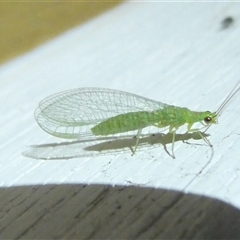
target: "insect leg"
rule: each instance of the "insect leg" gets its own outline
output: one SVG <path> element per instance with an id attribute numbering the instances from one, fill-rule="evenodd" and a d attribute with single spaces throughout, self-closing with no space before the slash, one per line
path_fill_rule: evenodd
<path id="1" fill-rule="evenodd" d="M 178 128 L 170 126 L 169 128 L 169 132 L 173 134 L 172 141 L 172 156 L 175 160 L 174 150 L 174 146 L 175 140 L 176 132 Z M 175 128 L 174 130 L 172 129 Z"/>
<path id="2" fill-rule="evenodd" d="M 194 134 L 194 132 L 198 133 L 200 137 L 204 140 L 207 145 L 210 145 L 208 146 L 212 148 L 213 147 L 210 141 L 204 136 L 202 134 L 199 130 L 200 129 L 191 129 L 191 128 L 193 124 L 189 124 L 188 127 L 188 132 L 193 132 Z"/>
<path id="3" fill-rule="evenodd" d="M 173 126 L 170 125 L 169 128 L 169 133 L 172 133 L 173 137 L 172 135 L 172 155 L 168 153 L 168 150 L 167 152 L 171 157 L 175 159 L 174 151 L 174 147 L 176 132 L 178 128 L 179 127 Z M 162 128 L 167 126 L 167 125 L 159 123 L 153 125 L 157 127 L 159 128 Z"/>
<path id="4" fill-rule="evenodd" d="M 205 142 L 212 148 L 213 146 L 209 140 L 204 136 L 202 134 L 200 131 L 196 131 Z"/>
<path id="5" fill-rule="evenodd" d="M 132 151 L 132 156 L 135 154 L 139 141 L 142 130 L 143 129 L 139 129 L 137 133 L 136 139 L 136 143 L 134 149 Z"/>

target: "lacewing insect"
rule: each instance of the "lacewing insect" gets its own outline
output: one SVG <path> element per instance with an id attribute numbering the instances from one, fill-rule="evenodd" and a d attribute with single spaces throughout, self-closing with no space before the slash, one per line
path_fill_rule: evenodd
<path id="1" fill-rule="evenodd" d="M 136 152 L 143 129 L 153 126 L 159 128 L 169 127 L 169 133 L 172 133 L 172 157 L 175 158 L 174 153 L 174 147 L 176 131 L 183 125 L 187 123 L 187 133 L 196 132 L 211 148 L 212 146 L 208 139 L 197 128 L 193 128 L 193 124 L 199 122 L 207 129 L 213 124 L 218 124 L 218 118 L 227 104 L 240 89 L 240 81 L 239 81 L 220 106 L 216 112 L 212 112 L 208 111 L 200 112 L 190 110 L 184 107 L 179 107 L 163 103 L 134 94 L 122 91 L 100 88 L 82 88 L 64 91 L 50 96 L 40 102 L 38 107 L 35 111 L 35 118 L 40 127 L 48 133 L 54 136 L 67 139 L 89 140 L 111 135 L 126 136 L 130 133 L 136 132 L 136 143 L 134 149 L 132 149 L 132 155 Z"/>

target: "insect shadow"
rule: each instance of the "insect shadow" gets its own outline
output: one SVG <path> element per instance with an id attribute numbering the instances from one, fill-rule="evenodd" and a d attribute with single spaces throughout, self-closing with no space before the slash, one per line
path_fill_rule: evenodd
<path id="1" fill-rule="evenodd" d="M 28 150 L 22 153 L 24 156 L 36 159 L 53 160 L 69 159 L 74 158 L 81 157 L 85 157 L 101 155 L 107 155 L 130 151 L 133 152 L 136 142 L 136 137 L 133 135 L 124 138 L 120 137 L 105 137 L 92 140 L 80 140 L 69 142 L 54 143 L 29 146 Z M 173 157 L 167 149 L 167 144 L 172 144 L 172 133 L 163 134 L 163 133 L 150 134 L 152 135 L 147 134 L 142 136 L 139 140 L 139 146 L 138 151 L 141 151 L 152 148 L 159 147 L 159 144 L 163 146 L 165 151 L 169 156 Z M 175 141 L 181 141 L 189 144 L 200 145 L 204 144 L 190 143 L 186 142 L 192 139 L 195 140 L 203 140 L 199 133 L 193 132 L 194 133 L 175 134 Z M 208 134 L 203 132 L 199 132 L 205 137 L 211 136 Z"/>

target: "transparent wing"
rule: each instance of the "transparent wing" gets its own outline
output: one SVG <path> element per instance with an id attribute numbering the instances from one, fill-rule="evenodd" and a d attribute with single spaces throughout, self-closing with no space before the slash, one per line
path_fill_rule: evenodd
<path id="1" fill-rule="evenodd" d="M 97 138 L 91 133 L 91 128 L 101 122 L 117 115 L 130 112 L 147 111 L 152 111 L 160 109 L 169 105 L 129 93 L 115 90 L 99 88 L 81 88 L 79 89 L 69 90 L 55 94 L 41 101 L 35 112 L 35 119 L 42 129 L 52 135 L 63 138 L 78 139 L 89 139 L 92 137 Z"/>

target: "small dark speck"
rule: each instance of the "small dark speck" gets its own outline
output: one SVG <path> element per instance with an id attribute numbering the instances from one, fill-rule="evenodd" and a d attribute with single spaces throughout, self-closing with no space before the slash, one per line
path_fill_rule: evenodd
<path id="1" fill-rule="evenodd" d="M 222 29 L 226 29 L 232 26 L 234 21 L 234 18 L 229 16 L 227 17 L 226 17 L 222 20 L 221 25 L 222 25 Z"/>
<path id="2" fill-rule="evenodd" d="M 116 208 L 117 209 L 121 209 L 121 205 L 117 205 Z"/>

